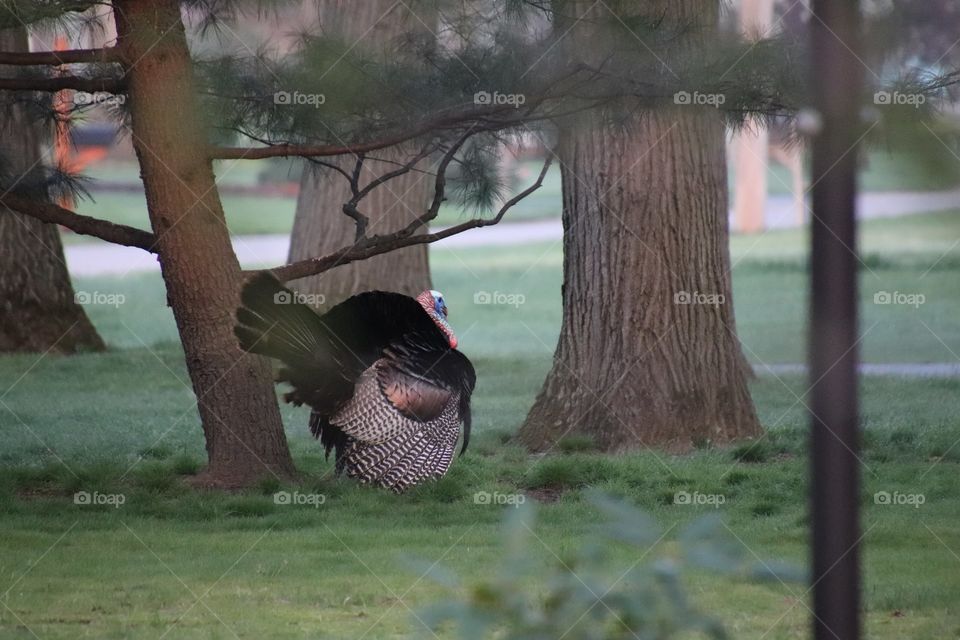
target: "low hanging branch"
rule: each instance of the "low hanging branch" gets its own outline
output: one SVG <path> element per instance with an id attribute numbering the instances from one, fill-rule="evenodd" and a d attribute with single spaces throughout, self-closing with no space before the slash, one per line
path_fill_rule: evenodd
<path id="1" fill-rule="evenodd" d="M 554 155 L 549 153 L 535 182 L 503 204 L 494 217 L 473 219 L 432 233 L 416 235 L 416 231 L 434 219 L 444 198 L 445 170 L 455 153 L 471 134 L 467 133 L 449 148 L 441 161 L 434 198 L 426 213 L 395 233 L 363 237 L 352 246 L 343 248 L 325 256 L 292 263 L 270 270 L 281 280 L 288 281 L 320 273 L 335 267 L 414 245 L 433 243 L 469 230 L 498 224 L 509 209 L 541 187 Z M 0 194 L 0 204 L 15 212 L 49 223 L 61 225 L 79 234 L 92 236 L 111 243 L 138 248 L 151 253 L 157 253 L 157 237 L 149 231 L 76 213 L 52 203 L 11 193 Z M 395 177 L 413 169 L 412 162 L 388 174 Z M 368 185 L 359 190 L 366 195 L 373 187 Z M 370 184 L 380 185 L 385 181 L 382 176 Z M 426 155 L 426 149 L 417 158 Z"/>
<path id="2" fill-rule="evenodd" d="M 415 231 L 429 222 L 437 215 L 428 216 L 434 208 L 432 204 L 427 213 L 400 231 L 390 234 L 365 237 L 352 246 L 340 249 L 326 256 L 296 262 L 268 270 L 282 281 L 289 281 L 321 273 L 335 267 L 414 245 L 427 244 L 439 241 L 472 229 L 498 224 L 509 209 L 541 187 L 547 172 L 553 161 L 553 153 L 550 151 L 535 182 L 503 204 L 495 216 L 491 218 L 477 218 L 431 233 L 415 235 Z M 438 181 L 442 180 L 443 172 L 438 172 Z"/>
<path id="3" fill-rule="evenodd" d="M 316 145 L 283 143 L 257 147 L 211 147 L 209 153 L 211 159 L 251 160 L 278 157 L 327 157 L 363 154 L 399 145 L 435 132 L 472 126 L 476 131 L 504 129 L 542 119 L 547 116 L 531 116 L 547 97 L 530 97 L 522 111 L 510 105 L 481 106 L 468 109 L 450 110 L 405 129 L 398 133 L 365 143 Z"/>
<path id="4" fill-rule="evenodd" d="M 124 61 L 119 49 L 114 47 L 93 49 L 80 49 L 56 51 L 16 52 L 0 51 L 0 65 L 23 66 L 58 66 L 68 64 L 81 64 L 120 63 Z"/>
<path id="5" fill-rule="evenodd" d="M 355 221 L 356 231 L 355 241 L 359 242 L 365 239 L 369 218 L 357 209 L 360 201 L 376 188 L 390 180 L 410 172 L 422 160 L 436 150 L 436 145 L 431 142 L 423 146 L 423 148 L 406 163 L 394 170 L 383 174 L 363 187 L 360 186 L 360 177 L 366 157 L 364 154 L 358 154 L 353 172 L 349 174 L 333 165 L 321 163 L 338 169 L 343 176 L 347 178 L 352 195 L 351 199 L 343 205 L 342 212 Z"/>
<path id="6" fill-rule="evenodd" d="M 7 192 L 0 197 L 0 204 L 18 213 L 49 223 L 61 225 L 79 234 L 92 236 L 116 244 L 139 248 L 152 253 L 157 252 L 155 235 L 150 232 L 130 226 L 115 223 L 79 214 L 49 202 L 41 201 Z"/>
<path id="7" fill-rule="evenodd" d="M 102 92 L 114 94 L 121 94 L 125 88 L 125 83 L 121 78 L 111 77 L 101 77 L 89 78 L 66 75 L 61 76 L 43 77 L 32 77 L 28 76 L 13 78 L 0 78 L 0 90 L 55 92 L 69 89 L 89 93 L 95 93 Z"/>

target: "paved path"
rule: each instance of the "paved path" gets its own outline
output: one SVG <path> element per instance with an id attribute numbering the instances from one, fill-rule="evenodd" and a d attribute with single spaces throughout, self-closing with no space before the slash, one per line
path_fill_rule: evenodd
<path id="1" fill-rule="evenodd" d="M 156 257 L 139 249 L 96 241 L 82 244 L 72 244 L 65 247 L 66 259 L 70 271 L 74 276 L 115 275 L 154 270 L 159 268 Z M 480 229 L 473 229 L 438 242 L 436 246 L 447 248 L 486 246 L 504 246 L 562 239 L 562 229 L 559 219 L 524 223 L 506 223 Z M 245 268 L 281 265 L 286 261 L 289 249 L 289 237 L 284 235 L 235 236 L 233 244 L 241 265 Z"/>
<path id="2" fill-rule="evenodd" d="M 960 363 L 860 363 L 859 372 L 863 375 L 920 378 L 953 378 L 960 377 Z M 758 375 L 764 375 L 807 374 L 807 365 L 787 363 L 789 364 L 754 365 L 754 372 Z"/>
<path id="3" fill-rule="evenodd" d="M 955 209 L 960 209 L 960 188 L 945 191 L 925 192 L 876 192 L 860 193 L 857 202 L 861 218 L 882 218 Z M 790 228 L 796 226 L 795 215 L 792 197 L 784 195 L 776 195 L 768 198 L 765 208 L 765 216 L 768 228 Z M 806 214 L 809 219 L 809 209 Z M 811 206 L 808 198 L 807 205 Z"/>
<path id="4" fill-rule="evenodd" d="M 97 242 L 66 246 L 66 255 L 69 268 L 74 275 L 90 275 L 121 274 L 158 269 L 156 258 L 138 249 Z M 471 230 L 437 243 L 440 247 L 449 248 L 486 246 L 506 246 L 547 241 L 559 241 L 562 237 L 562 228 L 559 218 L 532 222 L 505 222 L 495 226 Z M 960 208 L 960 189 L 940 192 L 902 192 L 862 194 L 859 199 L 859 209 L 863 218 L 879 218 Z M 274 266 L 286 261 L 290 239 L 284 235 L 236 236 L 234 246 L 243 267 Z M 767 203 L 767 220 L 770 228 L 788 228 L 795 225 L 792 200 L 789 196 L 771 196 Z"/>

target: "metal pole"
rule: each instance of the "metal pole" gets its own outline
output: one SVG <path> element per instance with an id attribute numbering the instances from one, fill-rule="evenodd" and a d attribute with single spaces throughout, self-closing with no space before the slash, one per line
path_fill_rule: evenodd
<path id="1" fill-rule="evenodd" d="M 822 126 L 813 141 L 813 208 L 811 270 L 812 274 L 810 365 L 812 388 L 812 482 L 814 637 L 818 640 L 854 640 L 860 636 L 859 495 L 857 360 L 857 276 L 855 203 L 857 152 L 854 148 L 861 132 L 860 109 L 864 66 L 860 63 L 859 13 L 857 0 L 814 0 L 811 22 L 814 104 Z"/>

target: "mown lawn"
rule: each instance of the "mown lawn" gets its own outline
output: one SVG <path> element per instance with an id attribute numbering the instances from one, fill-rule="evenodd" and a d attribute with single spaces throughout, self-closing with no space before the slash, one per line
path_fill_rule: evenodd
<path id="1" fill-rule="evenodd" d="M 90 198 L 81 200 L 76 207 L 80 213 L 142 228 L 149 228 L 145 197 L 141 192 L 121 192 L 98 189 L 96 180 L 140 185 L 138 171 L 135 164 L 111 162 L 91 168 Z M 296 198 L 241 195 L 227 191 L 221 194 L 228 227 L 235 235 L 291 233 L 296 207 Z M 554 169 L 549 173 L 540 189 L 513 208 L 509 214 L 511 221 L 528 221 L 559 217 L 561 190 L 559 170 Z M 218 184 L 229 187 L 233 185 L 250 187 L 258 183 L 257 172 L 263 163 L 255 161 L 222 162 L 218 166 Z M 475 211 L 463 211 L 452 203 L 442 205 L 434 226 L 451 225 L 476 216 Z M 540 163 L 524 162 L 517 168 L 517 184 L 512 186 L 511 194 L 520 191 L 534 181 L 540 169 Z M 88 236 L 66 235 L 66 242 L 91 242 Z M 293 180 L 299 183 L 299 172 L 291 169 Z M 281 178 L 289 177 L 285 171 L 274 177 Z M 410 212 L 411 218 L 423 212 Z"/>
<path id="2" fill-rule="evenodd" d="M 107 191 L 97 188 L 97 180 L 114 183 L 140 184 L 139 170 L 133 162 L 107 162 L 91 166 L 87 172 L 92 179 L 90 190 L 93 198 L 78 202 L 78 212 L 145 229 L 149 226 L 143 194 Z M 938 173 L 912 158 L 877 151 L 872 154 L 862 173 L 861 180 L 863 190 L 878 192 L 911 191 L 933 191 L 957 186 L 958 176 L 945 170 Z M 297 203 L 295 198 L 265 197 L 224 193 L 222 197 L 228 225 L 232 233 L 239 235 L 251 234 L 290 233 Z M 221 161 L 216 167 L 219 185 L 252 187 L 261 181 L 260 173 L 266 170 L 271 180 L 299 180 L 300 170 L 297 163 L 276 162 L 270 169 L 261 161 Z M 512 209 L 509 214 L 509 221 L 527 221 L 560 217 L 561 208 L 561 187 L 559 170 L 555 165 L 548 174 L 542 187 Z M 769 193 L 776 195 L 788 194 L 792 180 L 786 169 L 772 164 L 767 178 Z M 541 165 L 536 162 L 525 161 L 518 164 L 511 193 L 517 192 L 533 182 Z M 451 225 L 474 215 L 448 203 L 443 206 L 435 222 L 437 226 Z M 90 237 L 66 235 L 67 242 L 90 242 Z M 941 161 L 945 167 L 953 167 L 953 157 L 946 156 Z M 946 153 L 935 148 L 932 153 Z"/>
<path id="3" fill-rule="evenodd" d="M 203 463 L 203 442 L 169 313 L 156 275 L 78 280 L 76 289 L 124 294 L 124 304 L 88 308 L 113 350 L 104 355 L 0 357 L 0 611 L 0 638 L 96 638 L 355 638 L 430 637 L 411 613 L 450 592 L 421 575 L 437 559 L 469 585 L 492 574 L 504 554 L 499 534 L 503 507 L 476 503 L 477 494 L 546 496 L 531 553 L 546 566 L 571 556 L 582 543 L 595 538 L 596 510 L 583 496 L 588 485 L 625 498 L 651 514 L 668 533 L 642 561 L 677 555 L 677 530 L 714 508 L 675 504 L 676 492 L 723 497 L 722 513 L 732 542 L 749 556 L 803 565 L 807 553 L 805 380 L 798 376 L 759 377 L 751 387 L 767 435 L 758 442 L 675 457 L 653 452 L 614 457 L 598 456 L 584 443 L 570 440 L 546 457 L 530 457 L 509 441 L 548 369 L 559 325 L 559 245 L 511 249 L 434 251 L 435 284 L 446 294 L 463 348 L 478 366 L 474 443 L 445 480 L 400 497 L 339 482 L 305 429 L 306 411 L 284 407 L 285 424 L 303 481 L 290 487 L 269 479 L 250 492 L 233 495 L 191 492 L 181 481 Z M 868 635 L 873 638 L 946 638 L 960 634 L 960 504 L 956 493 L 960 446 L 960 380 L 873 378 L 863 380 L 865 600 Z M 874 362 L 955 362 L 960 349 L 958 291 L 960 226 L 953 214 L 871 222 L 864 233 L 863 305 L 864 355 Z M 805 281 L 801 234 L 777 231 L 762 238 L 734 239 L 734 278 L 739 330 L 748 355 L 757 362 L 797 362 L 803 358 Z M 757 583 L 694 572 L 685 578 L 696 603 L 723 619 L 735 638 L 800 638 L 809 635 L 806 586 Z M 917 307 L 872 304 L 876 290 L 924 293 L 926 301 Z M 516 307 L 473 304 L 481 291 L 521 294 L 525 301 Z M 276 504 L 277 491 L 325 496 L 321 506 Z M 108 496 L 123 495 L 122 506 L 74 504 L 76 492 Z M 923 495 L 922 506 L 876 504 L 877 491 L 905 497 Z M 617 547 L 610 551 L 624 569 L 640 558 L 637 552 Z"/>

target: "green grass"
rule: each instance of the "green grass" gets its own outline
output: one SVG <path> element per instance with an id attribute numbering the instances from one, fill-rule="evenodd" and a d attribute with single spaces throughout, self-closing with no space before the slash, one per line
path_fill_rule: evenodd
<path id="1" fill-rule="evenodd" d="M 923 161 L 906 153 L 889 153 L 882 150 L 876 150 L 869 154 L 868 159 L 861 167 L 860 184 L 862 190 L 872 192 L 917 191 L 934 191 L 958 187 L 958 176 L 956 172 L 956 161 L 945 148 L 939 148 L 938 142 L 936 147 L 925 147 Z M 789 194 L 792 186 L 792 177 L 786 168 L 778 164 L 772 164 L 768 170 L 767 182 L 770 193 L 780 195 Z M 809 168 L 807 165 L 806 184 L 810 185 Z"/>
<path id="2" fill-rule="evenodd" d="M 483 384 L 477 398 L 478 434 L 473 447 L 444 480 L 401 498 L 336 480 L 303 429 L 304 411 L 285 410 L 291 445 L 305 479 L 293 487 L 270 482 L 255 490 L 231 496 L 189 491 L 178 478 L 195 470 L 203 456 L 198 423 L 190 408 L 190 398 L 166 367 L 141 349 L 107 355 L 45 360 L 5 400 L 29 427 L 3 426 L 18 435 L 8 442 L 0 482 L 3 546 L 0 559 L 10 589 L 3 601 L 23 622 L 5 609 L 0 615 L 0 637 L 27 635 L 23 623 L 43 638 L 159 636 L 176 622 L 173 637 L 232 637 L 218 617 L 243 637 L 359 637 L 373 625 L 372 637 L 424 636 L 395 594 L 414 610 L 448 594 L 428 580 L 419 582 L 412 560 L 437 561 L 470 581 L 486 576 L 499 559 L 499 507 L 474 504 L 474 493 L 550 490 L 560 501 L 543 506 L 537 557 L 546 567 L 588 540 L 597 517 L 580 492 L 587 484 L 629 499 L 666 527 L 678 528 L 711 509 L 672 504 L 677 491 L 724 495 L 723 517 L 741 543 L 760 556 L 802 564 L 806 551 L 804 415 L 793 394 L 803 394 L 803 380 L 760 378 L 752 389 L 765 424 L 777 424 L 760 445 L 674 457 L 652 452 L 611 458 L 580 451 L 534 460 L 504 438 L 520 418 L 547 363 L 505 360 L 477 363 Z M 949 549 L 960 546 L 955 481 L 960 454 L 952 446 L 960 435 L 960 383 L 871 379 L 863 386 L 865 445 L 866 606 L 870 637 L 949 637 L 960 624 L 953 595 L 960 586 L 960 577 Z M 754 585 L 695 574 L 689 584 L 701 606 L 722 616 L 741 637 L 794 638 L 806 635 L 806 610 L 793 604 L 792 587 Z M 875 505 L 871 496 L 878 491 L 925 495 L 923 507 Z M 278 490 L 326 496 L 320 507 L 277 505 L 270 496 Z M 80 491 L 124 495 L 121 507 L 75 505 L 71 496 Z M 20 371 L 26 359 L 5 359 L 0 365 L 6 374 Z M 625 568 L 637 558 L 617 549 L 615 559 Z M 671 535 L 652 556 L 671 553 Z M 182 366 L 173 360 L 165 363 L 182 376 Z M 104 401 L 90 407 L 93 393 Z"/>
<path id="3" fill-rule="evenodd" d="M 296 206 L 296 199 L 288 197 L 266 197 L 225 193 L 221 195 L 228 226 L 232 233 L 238 235 L 263 234 L 287 234 L 291 232 Z M 133 193 L 98 190 L 94 181 L 90 189 L 92 198 L 79 201 L 77 209 L 80 213 L 140 228 L 149 228 L 145 197 L 140 193 Z M 511 210 L 509 215 L 510 221 L 525 221 L 560 217 L 560 181 L 559 170 L 553 169 L 540 189 Z M 249 186 L 257 184 L 258 162 L 247 161 L 218 167 L 218 184 Z M 133 163 L 112 162 L 90 168 L 90 177 L 111 182 L 139 183 L 139 171 Z M 447 226 L 476 216 L 476 212 L 462 211 L 451 204 L 442 206 L 434 225 Z M 535 163 L 523 163 L 518 172 L 518 181 L 513 190 L 519 192 L 535 179 L 540 166 Z M 88 242 L 92 239 L 86 236 L 66 235 L 66 242 Z M 294 173 L 294 178 L 299 181 L 299 173 Z M 411 212 L 411 217 L 421 212 Z"/>
<path id="4" fill-rule="evenodd" d="M 296 205 L 295 198 L 265 197 L 243 195 L 223 195 L 222 200 L 230 231 L 239 235 L 289 233 L 292 228 Z M 81 200 L 76 208 L 79 213 L 105 219 L 112 222 L 146 229 L 150 229 L 145 199 L 142 193 L 109 192 L 100 192 L 92 191 L 93 200 Z M 94 241 L 88 236 L 70 234 L 64 236 L 66 242 L 89 242 Z"/>
<path id="5" fill-rule="evenodd" d="M 79 212 L 115 222 L 143 228 L 149 227 L 144 196 L 140 193 L 107 192 L 96 188 L 96 180 L 139 184 L 139 170 L 133 162 L 104 162 L 90 167 L 86 174 L 95 180 L 91 185 L 92 200 L 81 201 L 78 205 Z M 223 194 L 222 199 L 230 231 L 236 235 L 282 233 L 290 233 L 297 204 L 295 198 L 246 196 Z M 929 168 L 907 158 L 875 151 L 861 174 L 862 188 L 869 191 L 932 191 L 957 186 L 955 178 L 929 172 Z M 561 212 L 561 189 L 559 168 L 552 167 L 541 188 L 509 211 L 508 221 L 525 221 L 558 218 Z M 217 164 L 218 184 L 226 186 L 252 186 L 258 184 L 261 172 L 267 171 L 273 179 L 299 179 L 298 165 L 282 163 L 269 167 L 260 161 L 225 161 Z M 778 165 L 772 165 L 768 172 L 768 190 L 775 195 L 786 195 L 792 182 L 786 170 Z M 521 162 L 518 167 L 515 184 L 510 185 L 513 193 L 523 189 L 535 179 L 540 165 L 535 162 Z M 450 225 L 474 216 L 474 212 L 463 211 L 451 205 L 443 205 L 435 223 L 438 227 Z M 68 242 L 86 242 L 91 240 L 85 236 L 66 236 Z"/>
<path id="6" fill-rule="evenodd" d="M 862 244 L 865 265 L 861 270 L 862 329 L 866 334 L 862 342 L 862 357 L 869 362 L 950 362 L 956 359 L 950 350 L 960 355 L 960 278 L 960 212 L 949 212 L 896 219 L 872 220 L 864 225 Z M 472 357 L 516 356 L 550 358 L 561 323 L 559 300 L 562 254 L 560 242 L 516 248 L 432 250 L 435 283 L 451 303 L 463 347 Z M 735 237 L 732 244 L 736 312 L 739 334 L 749 359 L 762 364 L 801 362 L 805 359 L 807 285 L 804 231 L 772 231 L 756 238 Z M 176 342 L 175 324 L 165 301 L 160 275 L 150 274 L 120 280 L 110 277 L 78 279 L 76 290 L 124 294 L 125 302 L 119 311 L 111 306 L 90 306 L 87 311 L 111 344 L 126 348 Z M 880 291 L 924 294 L 926 301 L 917 308 L 905 305 L 873 305 L 874 295 Z M 524 303 L 518 306 L 474 305 L 474 295 L 481 291 L 523 295 Z"/>
<path id="7" fill-rule="evenodd" d="M 798 376 L 760 377 L 750 386 L 762 421 L 770 431 L 758 442 L 673 457 L 655 451 L 609 458 L 592 452 L 591 442 L 571 440 L 547 457 L 531 457 L 510 441 L 549 367 L 559 325 L 560 245 L 492 250 L 433 250 L 435 282 L 448 299 L 463 348 L 476 363 L 479 382 L 474 404 L 476 436 L 470 450 L 442 481 L 400 497 L 334 480 L 317 444 L 305 433 L 306 410 L 283 406 L 288 438 L 303 479 L 293 487 L 269 480 L 251 491 L 232 495 L 191 491 L 181 481 L 203 464 L 203 439 L 159 276 L 77 279 L 77 290 L 124 293 L 123 305 L 87 307 L 113 351 L 72 357 L 7 356 L 0 364 L 0 470 L 0 637 L 182 638 L 285 637 L 357 638 L 430 637 L 409 613 L 450 593 L 420 575 L 436 559 L 470 583 L 490 575 L 502 556 L 499 534 L 503 508 L 475 503 L 476 492 L 549 496 L 558 500 L 542 506 L 535 557 L 547 566 L 592 538 L 598 515 L 582 494 L 588 484 L 627 498 L 671 531 L 643 562 L 676 553 L 676 530 L 712 508 L 673 504 L 677 491 L 722 495 L 725 523 L 751 554 L 803 565 L 807 556 L 805 380 Z M 960 590 L 960 505 L 955 496 L 960 453 L 960 381 L 868 378 L 862 383 L 866 620 L 870 638 L 944 638 L 960 632 L 955 594 Z M 864 355 L 874 361 L 954 361 L 947 347 L 960 354 L 956 213 L 869 222 L 864 231 L 863 307 Z M 760 238 L 734 239 L 734 281 L 739 331 L 749 354 L 769 363 L 802 360 L 806 279 L 801 234 L 774 231 Z M 700 607 L 721 617 L 736 638 L 803 638 L 810 627 L 802 587 L 748 583 L 696 573 L 686 581 Z M 879 288 L 927 294 L 928 301 L 917 309 L 872 305 L 873 290 Z M 472 304 L 479 290 L 523 294 L 519 307 Z M 275 504 L 277 490 L 326 496 L 320 507 Z M 874 504 L 877 491 L 925 496 L 922 507 Z M 76 492 L 123 496 L 123 506 L 74 504 Z M 639 558 L 624 549 L 613 549 L 616 562 L 625 568 Z"/>

